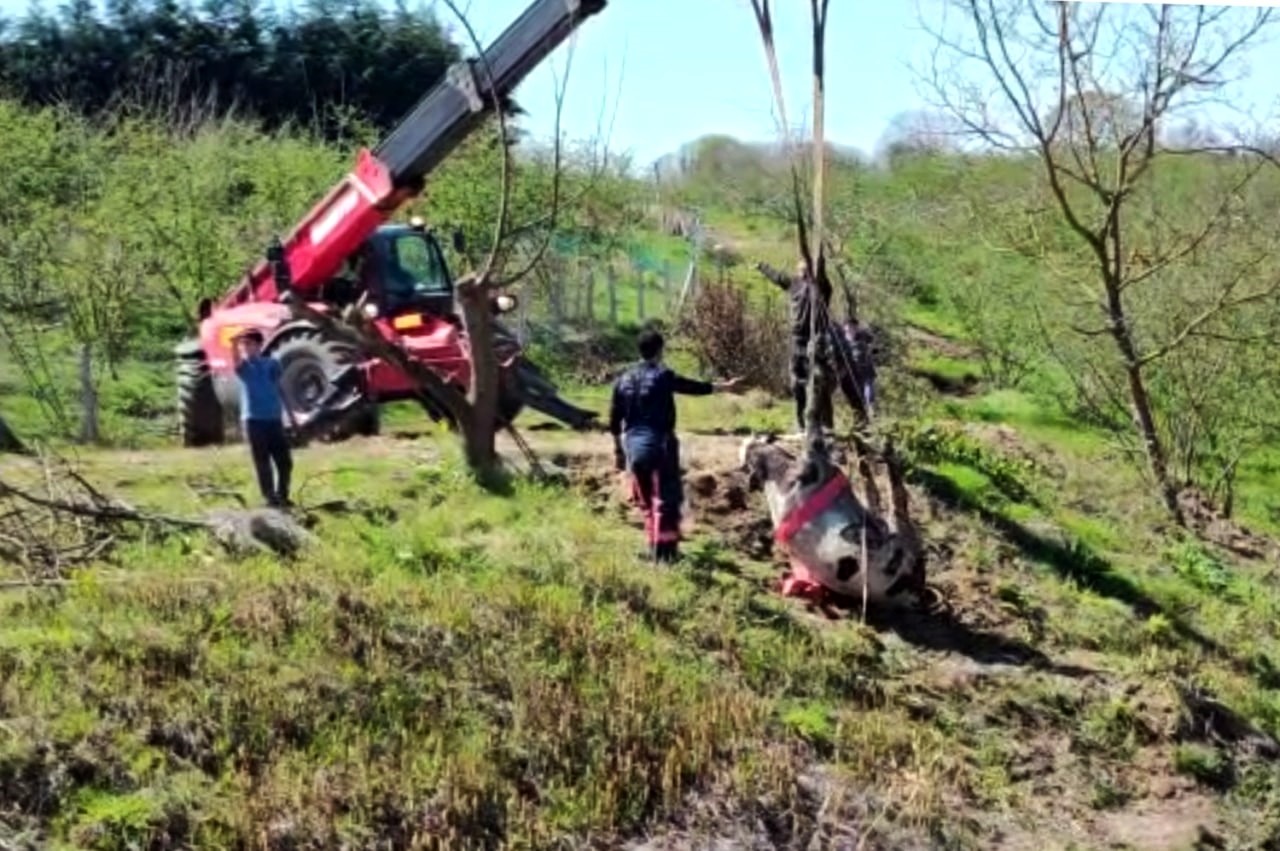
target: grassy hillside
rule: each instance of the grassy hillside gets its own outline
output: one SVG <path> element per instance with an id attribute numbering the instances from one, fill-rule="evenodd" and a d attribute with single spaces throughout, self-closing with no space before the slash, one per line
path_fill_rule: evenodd
<path id="1" fill-rule="evenodd" d="M 885 423 L 900 432 L 911 466 L 913 508 L 924 522 L 939 609 L 897 616 L 808 610 L 772 589 L 780 569 L 762 507 L 735 470 L 738 430 L 788 428 L 791 406 L 762 393 L 681 401 L 693 541 L 682 566 L 655 570 L 634 558 L 641 536 L 612 473 L 608 440 L 525 426 L 540 455 L 566 476 L 538 485 L 517 474 L 506 493 L 481 490 L 463 470 L 452 443 L 403 406 L 387 417 L 386 436 L 299 451 L 297 498 L 311 506 L 341 497 L 352 511 L 313 516 L 320 545 L 294 562 L 230 558 L 201 532 L 147 531 L 53 587 L 32 587 L 9 565 L 0 590 L 0 846 L 23 848 L 422 848 L 673 847 L 1028 848 L 1266 848 L 1278 843 L 1280 690 L 1273 541 L 1256 535 L 1280 529 L 1275 438 L 1256 424 L 1275 413 L 1272 375 L 1210 347 L 1158 376 L 1161 410 L 1176 410 L 1208 366 L 1252 388 L 1253 403 L 1236 407 L 1225 390 L 1201 409 L 1242 415 L 1200 420 L 1198 472 L 1212 470 L 1228 437 L 1241 440 L 1233 521 L 1201 506 L 1189 535 L 1165 518 L 1125 431 L 1077 393 L 1087 355 L 1104 378 L 1114 364 L 1071 334 L 1086 267 L 1051 219 L 1033 217 L 1042 254 L 1032 258 L 995 238 L 1017 232 L 1040 187 L 1028 162 L 905 158 L 887 170 L 837 169 L 832 213 L 865 309 L 899 344 L 881 379 Z M 173 449 L 168 346 L 188 329 L 183 305 L 219 290 L 342 171 L 348 154 L 314 141 L 223 122 L 179 135 L 143 122 L 106 130 L 61 115 L 8 108 L 0 127 L 0 175 L 21 203 L 0 221 L 0 285 L 8 356 L 0 364 L 0 409 L 25 435 L 54 438 L 98 487 L 147 509 L 191 517 L 252 490 L 244 446 L 197 452 Z M 628 357 L 637 294 L 625 268 L 680 270 L 688 246 L 662 229 L 639 185 L 615 176 L 600 196 L 582 195 L 526 292 L 540 336 L 533 352 L 586 404 L 603 409 L 609 371 Z M 684 182 L 665 199 L 670 209 L 700 206 L 711 237 L 741 255 L 724 277 L 757 305 L 780 297 L 748 267 L 755 258 L 789 266 L 790 238 L 776 216 L 776 185 L 752 170 L 748 184 Z M 491 155 L 478 143 L 442 173 L 425 212 L 483 240 L 492 193 L 477 182 Z M 66 448 L 79 420 L 77 357 L 90 347 L 106 446 Z M 606 328 L 607 296 L 595 291 L 596 324 L 583 321 L 581 273 L 619 266 L 619 327 Z M 1190 205 L 1212 166 L 1191 162 L 1158 197 Z M 1199 299 L 1215 267 L 1194 265 L 1160 292 Z M 38 485 L 45 471 L 27 460 L 3 459 L 0 481 Z M 529 165 L 515 209 L 536 211 L 546 174 Z M 1141 302 L 1143 328 L 1165 331 L 1178 319 Z M 677 338 L 676 363 L 694 371 L 697 339 Z M 579 306 L 555 317 L 552 292 Z"/>
<path id="2" fill-rule="evenodd" d="M 1239 730 L 1181 701 L 1177 686 L 1201 687 L 1267 731 L 1280 730 L 1272 614 L 1279 601 L 1262 564 L 1162 532 L 1135 479 L 1106 463 L 1105 445 L 1049 424 L 996 428 L 942 419 L 909 443 L 917 463 L 913 496 L 932 550 L 932 576 L 949 610 L 860 625 L 857 612 L 822 615 L 776 596 L 757 497 L 742 511 L 735 438 L 688 437 L 692 548 L 686 565 L 658 571 L 633 559 L 641 537 L 609 472 L 607 442 L 540 432 L 541 454 L 570 471 L 568 486 L 517 483 L 506 496 L 479 491 L 438 437 L 381 438 L 301 451 L 299 499 L 311 505 L 341 496 L 358 509 L 353 516 L 318 516 L 320 547 L 297 562 L 229 561 L 200 533 L 135 540 L 64 589 L 6 588 L 0 642 L 4 664 L 0 831 L 7 847 L 552 847 L 572 840 L 606 848 L 647 832 L 703 848 L 715 838 L 801 848 L 817 830 L 831 842 L 872 848 L 1113 847 L 1190 849 L 1202 833 L 1240 849 L 1274 838 L 1275 775 Z M 240 449 L 85 454 L 80 469 L 95 482 L 141 506 L 192 516 L 250 485 Z M 755 403 L 702 401 L 687 420 L 691 432 L 769 415 Z M 975 421 L 1014 404 L 996 397 L 956 411 Z M 6 461 L 6 481 L 36 472 Z"/>

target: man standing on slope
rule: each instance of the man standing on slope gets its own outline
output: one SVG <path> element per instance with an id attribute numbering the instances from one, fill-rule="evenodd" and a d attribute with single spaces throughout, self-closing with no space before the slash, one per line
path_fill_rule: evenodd
<path id="1" fill-rule="evenodd" d="M 261 493 L 268 506 L 287 507 L 291 504 L 289 496 L 292 456 L 282 417 L 287 415 L 292 426 L 297 427 L 293 412 L 283 402 L 280 386 L 281 366 L 274 358 L 261 356 L 263 337 L 260 331 L 252 328 L 233 339 L 233 357 L 236 374 L 241 384 L 241 413 Z"/>
<path id="2" fill-rule="evenodd" d="M 795 401 L 797 429 L 803 434 L 806 430 L 806 416 L 809 364 L 808 347 L 811 335 L 811 321 L 815 294 L 821 298 L 821 304 L 817 306 L 819 327 L 826 331 L 828 323 L 825 309 L 832 297 L 829 281 L 820 289 L 809 273 L 806 261 L 802 258 L 797 262 L 794 275 L 790 277 L 763 262 L 756 263 L 755 268 L 765 277 L 788 294 L 791 324 L 791 373 L 793 397 Z M 833 428 L 832 384 L 829 360 L 819 362 L 818 388 L 818 415 L 820 424 L 827 429 Z"/>
<path id="3" fill-rule="evenodd" d="M 639 334 L 638 346 L 642 361 L 619 377 L 613 388 L 610 416 L 610 431 L 614 439 L 616 468 L 629 471 L 635 500 L 644 513 L 649 559 L 670 564 L 678 559 L 683 488 L 680 476 L 679 444 L 675 433 L 676 419 L 675 395 L 705 395 L 734 388 L 740 379 L 719 382 L 696 381 L 681 376 L 662 363 L 665 341 L 658 331 L 650 329 Z"/>

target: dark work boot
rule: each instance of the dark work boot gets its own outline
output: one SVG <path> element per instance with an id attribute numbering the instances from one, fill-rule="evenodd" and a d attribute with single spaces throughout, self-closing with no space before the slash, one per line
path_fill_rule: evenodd
<path id="1" fill-rule="evenodd" d="M 678 542 L 664 542 L 658 544 L 655 550 L 655 562 L 662 564 L 673 564 L 679 560 Z"/>

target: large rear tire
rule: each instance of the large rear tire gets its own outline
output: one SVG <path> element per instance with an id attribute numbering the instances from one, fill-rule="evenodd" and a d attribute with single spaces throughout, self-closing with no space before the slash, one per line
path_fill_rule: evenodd
<path id="1" fill-rule="evenodd" d="M 200 447 L 220 444 L 225 441 L 223 410 L 216 393 L 212 375 L 208 367 L 207 359 L 198 339 L 188 339 L 175 347 L 179 421 L 182 443 L 184 447 Z"/>
<path id="2" fill-rule="evenodd" d="M 302 329 L 273 341 L 267 353 L 278 361 L 281 367 L 281 390 L 285 403 L 299 419 L 304 419 L 315 410 L 316 405 L 331 388 L 330 377 L 358 360 L 356 349 L 345 342 L 326 337 L 315 329 Z M 380 419 L 376 403 L 366 402 L 359 411 L 338 426 L 327 429 L 320 436 L 322 440 L 339 441 L 355 435 L 374 436 L 380 431 Z"/>

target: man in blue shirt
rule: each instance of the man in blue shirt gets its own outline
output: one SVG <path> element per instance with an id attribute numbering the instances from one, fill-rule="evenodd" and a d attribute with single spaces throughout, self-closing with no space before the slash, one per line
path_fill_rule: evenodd
<path id="1" fill-rule="evenodd" d="M 293 456 L 281 417 L 288 416 L 290 423 L 296 427 L 292 411 L 284 404 L 280 387 L 281 369 L 279 361 L 261 354 L 263 337 L 260 331 L 251 328 L 233 340 L 233 356 L 236 374 L 241 382 L 241 413 L 261 493 L 268 506 L 290 507 L 289 490 Z"/>
<path id="2" fill-rule="evenodd" d="M 696 381 L 680 376 L 662 363 L 664 339 L 657 330 L 645 330 L 639 337 L 639 351 L 643 361 L 620 376 L 613 388 L 610 418 L 610 431 L 614 438 L 616 467 L 630 473 L 634 498 L 644 513 L 649 559 L 662 562 L 674 562 L 678 557 L 683 489 L 680 477 L 679 447 L 675 432 L 676 419 L 675 394 L 704 395 L 731 389 L 738 384 L 738 379 L 721 382 Z"/>

